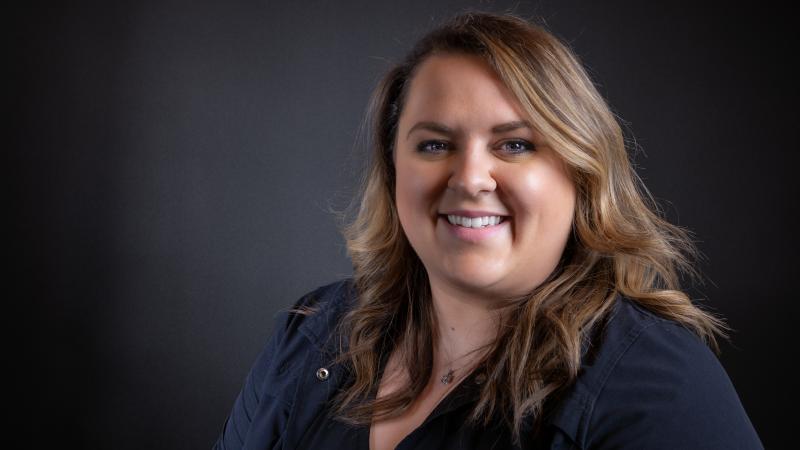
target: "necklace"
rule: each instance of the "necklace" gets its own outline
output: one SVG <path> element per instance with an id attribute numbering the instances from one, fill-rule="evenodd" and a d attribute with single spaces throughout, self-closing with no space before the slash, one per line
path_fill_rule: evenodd
<path id="1" fill-rule="evenodd" d="M 455 368 L 452 367 L 452 364 L 455 360 L 449 363 L 447 372 L 440 378 L 440 382 L 444 385 L 451 383 L 455 377 L 455 372 L 460 371 L 469 365 L 469 363 L 463 365 L 459 367 Z M 474 352 L 468 352 L 468 354 L 461 356 L 464 357 Z M 456 360 L 460 359 L 462 357 L 456 359 Z"/>
<path id="2" fill-rule="evenodd" d="M 440 380 L 442 384 L 446 385 L 450 383 L 453 380 L 454 376 L 454 371 L 451 367 L 446 374 L 442 376 Z"/>
<path id="3" fill-rule="evenodd" d="M 456 376 L 456 372 L 460 372 L 475 362 L 474 354 L 477 352 L 483 354 L 482 347 L 475 348 L 456 358 L 451 358 L 452 352 L 447 348 L 445 336 L 448 333 L 443 333 L 439 328 L 438 339 L 441 343 L 441 347 L 442 351 L 449 360 L 445 366 L 447 370 L 439 379 L 442 385 L 447 385 L 453 382 Z M 477 323 L 473 326 L 468 326 L 466 334 L 458 339 L 462 339 L 469 343 L 469 337 L 476 328 Z M 467 362 L 458 367 L 452 366 L 455 362 L 469 356 L 473 356 L 467 360 Z M 451 326 L 442 327 L 455 333 L 455 329 Z M 452 339 L 457 339 L 454 335 Z"/>
<path id="4" fill-rule="evenodd" d="M 446 373 L 440 378 L 440 382 L 444 385 L 451 383 L 455 377 L 455 370 L 461 370 L 469 364 L 465 364 L 457 368 L 452 368 L 452 364 L 455 360 L 452 360 L 448 365 L 448 369 Z M 461 357 L 466 356 L 465 354 Z M 467 355 L 471 353 L 470 351 Z M 456 360 L 459 359 L 461 358 L 457 358 Z"/>
<path id="5" fill-rule="evenodd" d="M 469 364 L 465 364 L 457 368 L 453 368 L 453 363 L 458 360 L 474 352 L 470 351 L 463 355 L 458 358 L 453 359 L 451 358 L 447 365 L 448 369 L 446 373 L 442 377 L 441 375 L 440 381 L 443 385 L 447 385 L 452 382 L 455 377 L 455 370 L 461 370 Z"/>

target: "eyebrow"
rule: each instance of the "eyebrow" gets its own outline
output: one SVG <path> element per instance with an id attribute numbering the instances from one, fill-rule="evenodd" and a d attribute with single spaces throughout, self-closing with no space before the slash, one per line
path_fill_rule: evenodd
<path id="1" fill-rule="evenodd" d="M 437 122 L 424 121 L 416 123 L 414 126 L 413 125 L 407 134 L 407 138 L 414 131 L 420 129 L 424 129 L 445 134 L 453 134 L 453 130 L 449 127 L 443 124 Z M 529 122 L 525 121 L 514 121 L 497 125 L 491 128 L 492 133 L 501 133 L 511 131 L 522 128 L 526 128 L 530 129 L 532 128 Z"/>

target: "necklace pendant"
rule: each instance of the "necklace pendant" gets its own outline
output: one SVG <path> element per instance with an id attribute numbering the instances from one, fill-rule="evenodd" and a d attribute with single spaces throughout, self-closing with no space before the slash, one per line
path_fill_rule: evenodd
<path id="1" fill-rule="evenodd" d="M 446 385 L 450 383 L 453 379 L 454 378 L 453 373 L 453 369 L 449 369 L 449 371 L 443 376 L 440 378 L 441 383 Z"/>

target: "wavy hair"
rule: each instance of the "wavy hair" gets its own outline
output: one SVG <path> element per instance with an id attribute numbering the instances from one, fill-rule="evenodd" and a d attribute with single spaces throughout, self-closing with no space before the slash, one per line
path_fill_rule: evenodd
<path id="1" fill-rule="evenodd" d="M 353 424 L 369 424 L 372 420 L 399 416 L 423 391 L 431 376 L 436 319 L 432 309 L 430 286 L 426 270 L 402 230 L 395 203 L 395 172 L 392 155 L 398 123 L 410 82 L 421 62 L 437 52 L 478 55 L 494 69 L 568 168 L 578 191 L 570 239 L 556 268 L 544 282 L 511 305 L 513 312 L 499 325 L 498 333 L 478 363 L 488 375 L 469 420 L 487 425 L 495 414 L 503 417 L 516 443 L 528 418 L 533 418 L 533 431 L 538 431 L 543 414 L 576 379 L 581 364 L 582 348 L 604 322 L 618 293 L 625 296 L 660 316 L 681 323 L 719 353 L 715 333 L 727 339 L 725 322 L 695 305 L 680 288 L 680 274 L 688 274 L 694 281 L 701 278 L 692 261 L 702 256 L 693 243 L 689 231 L 667 222 L 655 201 L 630 164 L 621 127 L 572 50 L 543 27 L 510 13 L 465 12 L 453 17 L 421 38 L 402 62 L 390 69 L 375 87 L 362 125 L 369 131 L 369 154 L 359 191 L 350 207 L 358 211 L 352 220 L 344 220 L 340 227 L 353 265 L 357 301 L 339 324 L 340 350 L 337 361 L 345 362 L 353 380 L 334 399 L 336 417 Z M 381 398 L 374 399 L 387 355 L 397 349 L 408 375 L 405 386 Z"/>

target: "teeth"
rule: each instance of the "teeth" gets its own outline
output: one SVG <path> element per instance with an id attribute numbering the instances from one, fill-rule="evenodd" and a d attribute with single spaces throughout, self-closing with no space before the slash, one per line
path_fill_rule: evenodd
<path id="1" fill-rule="evenodd" d="M 447 217 L 448 221 L 452 224 L 470 228 L 479 228 L 496 225 L 503 220 L 501 216 L 488 216 L 471 218 L 454 215 L 448 215 Z"/>

